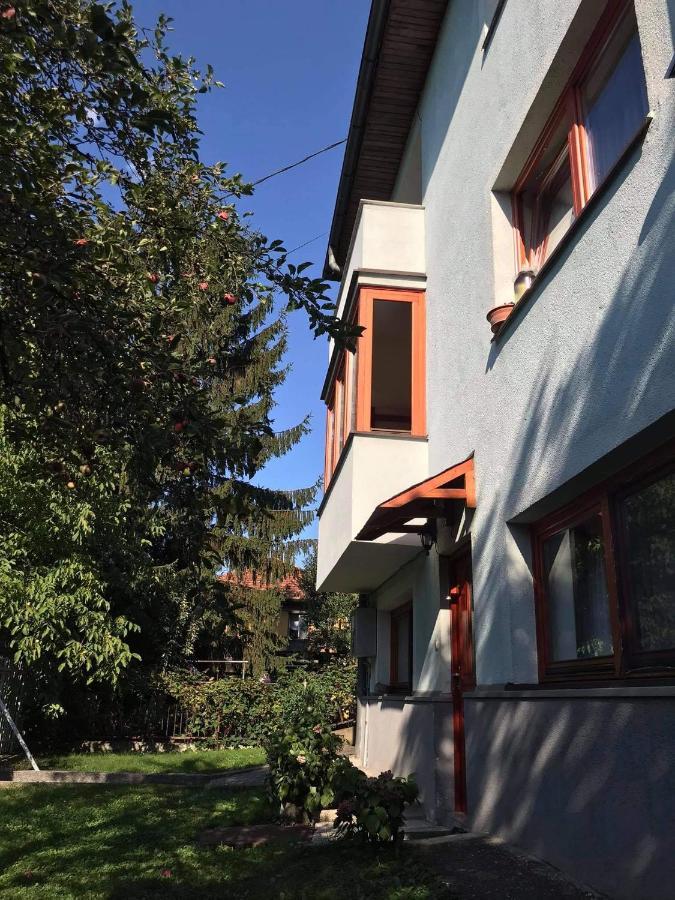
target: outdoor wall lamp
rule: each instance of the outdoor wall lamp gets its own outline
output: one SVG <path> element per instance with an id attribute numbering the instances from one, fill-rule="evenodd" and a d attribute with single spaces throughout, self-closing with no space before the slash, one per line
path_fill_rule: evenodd
<path id="1" fill-rule="evenodd" d="M 425 553 L 428 556 L 433 546 L 436 542 L 436 538 L 435 529 L 426 526 L 419 534 L 420 540 Z"/>

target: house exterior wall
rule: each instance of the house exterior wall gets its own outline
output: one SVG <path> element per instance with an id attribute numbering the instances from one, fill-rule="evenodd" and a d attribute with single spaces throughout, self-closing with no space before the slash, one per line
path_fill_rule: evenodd
<path id="1" fill-rule="evenodd" d="M 470 823 L 473 830 L 495 832 L 508 841 L 524 847 L 615 898 L 672 898 L 675 851 L 675 774 L 673 764 L 675 733 L 675 695 L 660 696 L 656 688 L 651 697 L 606 691 L 582 698 L 569 691 L 566 697 L 465 698 Z"/>
<path id="2" fill-rule="evenodd" d="M 664 77 L 673 57 L 674 0 L 636 0 L 635 4 L 652 120 L 645 136 L 593 204 L 529 299 L 496 342 L 491 342 L 486 311 L 512 298 L 515 265 L 506 191 L 513 184 L 602 11 L 596 0 L 509 0 L 486 53 L 481 50 L 485 27 L 483 5 L 475 0 L 451 0 L 421 101 L 408 155 L 420 153 L 426 248 L 428 474 L 434 474 L 474 452 L 477 504 L 470 526 L 477 691 L 465 697 L 468 781 L 468 827 L 497 834 L 569 870 L 576 878 L 618 898 L 670 898 L 675 870 L 675 689 L 650 687 L 542 692 L 535 698 L 503 686 L 538 682 L 537 649 L 528 521 L 583 471 L 650 428 L 656 442 L 672 435 L 675 400 L 675 80 Z M 413 559 L 369 597 L 382 615 L 377 659 L 371 660 L 370 694 L 359 706 L 359 747 L 369 769 L 391 768 L 400 775 L 417 771 L 431 817 L 452 818 L 452 744 L 438 743 L 451 718 L 449 625 L 438 553 Z M 395 699 L 379 693 L 388 666 L 386 614 L 405 591 L 413 599 L 413 697 Z M 438 542 L 443 552 L 452 551 L 452 537 L 445 533 Z M 413 164 L 404 158 L 402 173 Z"/>
<path id="3" fill-rule="evenodd" d="M 508 3 L 484 61 L 479 50 L 482 24 L 476 3 L 464 0 L 451 4 L 420 107 L 427 244 L 427 324 L 429 467 L 432 473 L 474 451 L 478 500 L 472 529 L 478 682 L 536 681 L 536 652 L 529 567 L 508 521 L 673 408 L 674 386 L 672 348 L 675 332 L 675 305 L 663 299 L 671 295 L 675 274 L 675 259 L 668 248 L 675 244 L 675 82 L 663 79 L 672 51 L 662 40 L 670 29 L 665 3 L 636 3 L 650 105 L 656 116 L 644 141 L 566 249 L 528 307 L 499 343 L 490 344 L 485 314 L 497 302 L 492 249 L 493 235 L 506 224 L 493 221 L 492 188 L 580 3 Z M 491 124 L 488 140 L 477 132 L 477 113 Z M 453 85 L 457 85 L 455 103 L 447 101 Z M 458 348 L 448 366 L 448 345 Z"/>
<path id="4" fill-rule="evenodd" d="M 319 551 L 317 561 L 317 583 L 321 590 L 366 590 L 378 585 L 400 566 L 398 549 L 394 552 L 387 544 L 393 545 L 408 556 L 413 556 L 419 548 L 419 541 L 413 536 L 385 536 L 375 547 L 355 542 L 355 536 L 365 524 L 375 506 L 427 474 L 427 441 L 383 435 L 354 434 L 343 452 L 344 457 L 322 507 L 319 524 Z M 361 566 L 370 557 L 368 580 L 364 581 Z"/>
<path id="5" fill-rule="evenodd" d="M 385 272 L 390 276 L 396 272 L 399 276 L 418 278 L 424 275 L 425 261 L 425 244 L 424 211 L 421 206 L 405 202 L 361 200 L 351 243 L 348 265 L 344 273 L 338 298 L 338 315 L 342 316 L 349 298 L 354 276 L 362 272 L 374 273 Z M 396 281 L 402 287 L 419 287 L 418 282 L 414 281 Z M 329 357 L 333 354 L 334 343 L 329 341 Z M 386 284 L 392 286 L 389 277 Z"/>

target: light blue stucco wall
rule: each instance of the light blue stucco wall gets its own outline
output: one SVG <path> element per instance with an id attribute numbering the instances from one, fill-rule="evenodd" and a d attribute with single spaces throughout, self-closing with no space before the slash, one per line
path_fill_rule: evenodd
<path id="1" fill-rule="evenodd" d="M 427 406 L 430 475 L 475 452 L 478 504 L 471 526 L 477 679 L 480 687 L 537 682 L 537 658 L 529 531 L 512 521 L 631 439 L 660 423 L 671 434 L 675 399 L 675 79 L 664 78 L 674 53 L 675 0 L 635 0 L 652 121 L 648 131 L 590 210 L 535 292 L 499 340 L 491 343 L 486 311 L 506 299 L 515 272 L 502 192 L 512 185 L 604 5 L 598 0 L 509 0 L 487 54 L 483 54 L 484 4 L 479 0 L 451 0 L 415 123 L 421 139 L 421 180 L 426 219 L 427 322 Z M 470 827 L 494 832 L 566 868 L 579 879 L 620 898 L 667 898 L 675 881 L 675 696 L 652 697 L 647 688 L 633 696 L 596 698 L 579 690 L 566 697 L 466 699 Z M 448 647 L 424 673 L 425 654 L 445 628 L 435 553 L 404 574 L 415 601 L 415 686 L 427 691 L 448 691 Z M 451 751 L 440 764 L 433 744 L 409 743 L 402 703 L 400 724 L 388 710 L 392 744 L 374 743 L 369 761 L 436 772 L 435 815 L 451 798 Z M 369 702 L 369 729 L 381 735 L 378 703 Z M 373 601 L 397 590 L 390 583 Z"/>
<path id="2" fill-rule="evenodd" d="M 528 540 L 525 531 L 506 523 L 675 407 L 675 303 L 675 80 L 663 78 L 672 58 L 673 1 L 637 0 L 636 9 L 653 121 L 646 135 L 581 224 L 526 307 L 499 341 L 491 344 L 486 312 L 509 297 L 505 292 L 514 275 L 509 222 L 500 214 L 493 194 L 524 161 L 602 6 L 601 2 L 509 0 L 487 54 L 479 50 L 485 30 L 480 1 L 452 0 L 419 108 L 423 196 L 426 218 L 429 471 L 435 473 L 475 451 L 478 505 L 472 526 L 477 677 L 481 684 L 536 681 L 536 648 Z"/>

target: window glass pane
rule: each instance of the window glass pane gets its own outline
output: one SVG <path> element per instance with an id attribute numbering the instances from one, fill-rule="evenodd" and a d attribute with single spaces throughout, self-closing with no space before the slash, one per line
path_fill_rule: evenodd
<path id="1" fill-rule="evenodd" d="M 371 425 L 372 429 L 411 431 L 412 391 L 412 303 L 404 302 L 375 300 L 373 306 Z"/>
<path id="2" fill-rule="evenodd" d="M 409 684 L 411 681 L 411 662 L 410 657 L 411 625 L 412 617 L 410 612 L 392 616 L 392 626 L 394 629 L 394 637 L 396 657 L 396 669 L 394 673 L 394 680 L 396 684 Z"/>
<path id="3" fill-rule="evenodd" d="M 604 179 L 642 123 L 648 110 L 645 81 L 639 40 L 633 12 L 625 16 L 612 37 L 599 62 L 583 86 L 582 93 L 585 112 L 585 126 L 590 146 L 591 180 L 591 189 L 595 189 Z"/>
<path id="4" fill-rule="evenodd" d="M 291 612 L 289 613 L 288 626 L 288 635 L 290 640 L 303 640 L 307 638 L 307 626 L 306 617 L 299 613 Z"/>
<path id="5" fill-rule="evenodd" d="M 547 192 L 542 199 L 542 204 L 544 208 L 544 230 L 546 234 L 545 246 L 542 250 L 542 262 L 551 254 L 574 221 L 574 206 L 571 176 L 569 161 L 565 160 Z"/>
<path id="6" fill-rule="evenodd" d="M 665 478 L 626 498 L 622 503 L 626 575 L 629 597 L 636 628 L 637 649 L 648 651 L 675 649 L 675 473 Z"/>
<path id="7" fill-rule="evenodd" d="M 609 605 L 604 564 L 601 517 L 595 512 L 588 519 L 561 532 L 544 542 L 544 572 L 551 654 L 552 661 L 566 661 L 611 655 L 613 651 Z"/>
<path id="8" fill-rule="evenodd" d="M 553 251 L 574 220 L 573 197 L 568 153 L 567 120 L 563 117 L 553 131 L 537 165 L 528 178 L 520 194 L 522 217 L 522 238 L 531 264 L 537 269 Z"/>
<path id="9" fill-rule="evenodd" d="M 327 478 L 330 478 L 334 468 L 334 396 L 330 402 L 327 412 L 326 431 L 326 472 Z M 328 486 L 325 484 L 324 488 Z"/>
<path id="10" fill-rule="evenodd" d="M 336 382 L 335 397 L 336 395 L 335 406 L 335 419 L 336 445 L 335 464 L 337 464 L 341 450 L 344 444 L 344 376 L 342 373 Z"/>

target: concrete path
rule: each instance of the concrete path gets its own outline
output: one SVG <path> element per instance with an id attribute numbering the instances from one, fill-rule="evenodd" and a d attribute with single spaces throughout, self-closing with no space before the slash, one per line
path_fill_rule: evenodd
<path id="1" fill-rule="evenodd" d="M 267 766 L 257 766 L 204 774 L 182 773 L 155 773 L 149 774 L 116 772 L 112 773 L 47 770 L 36 771 L 30 770 L 0 770 L 0 784 L 21 784 L 34 783 L 57 784 L 101 784 L 132 785 L 155 784 L 204 788 L 211 789 L 254 787 L 264 784 L 267 772 Z"/>
<path id="2" fill-rule="evenodd" d="M 560 870 L 513 847 L 489 835 L 467 833 L 409 841 L 419 855 L 428 860 L 429 867 L 435 871 L 448 886 L 453 899 L 460 900 L 592 900 L 598 900 L 603 896 L 574 882 Z"/>

